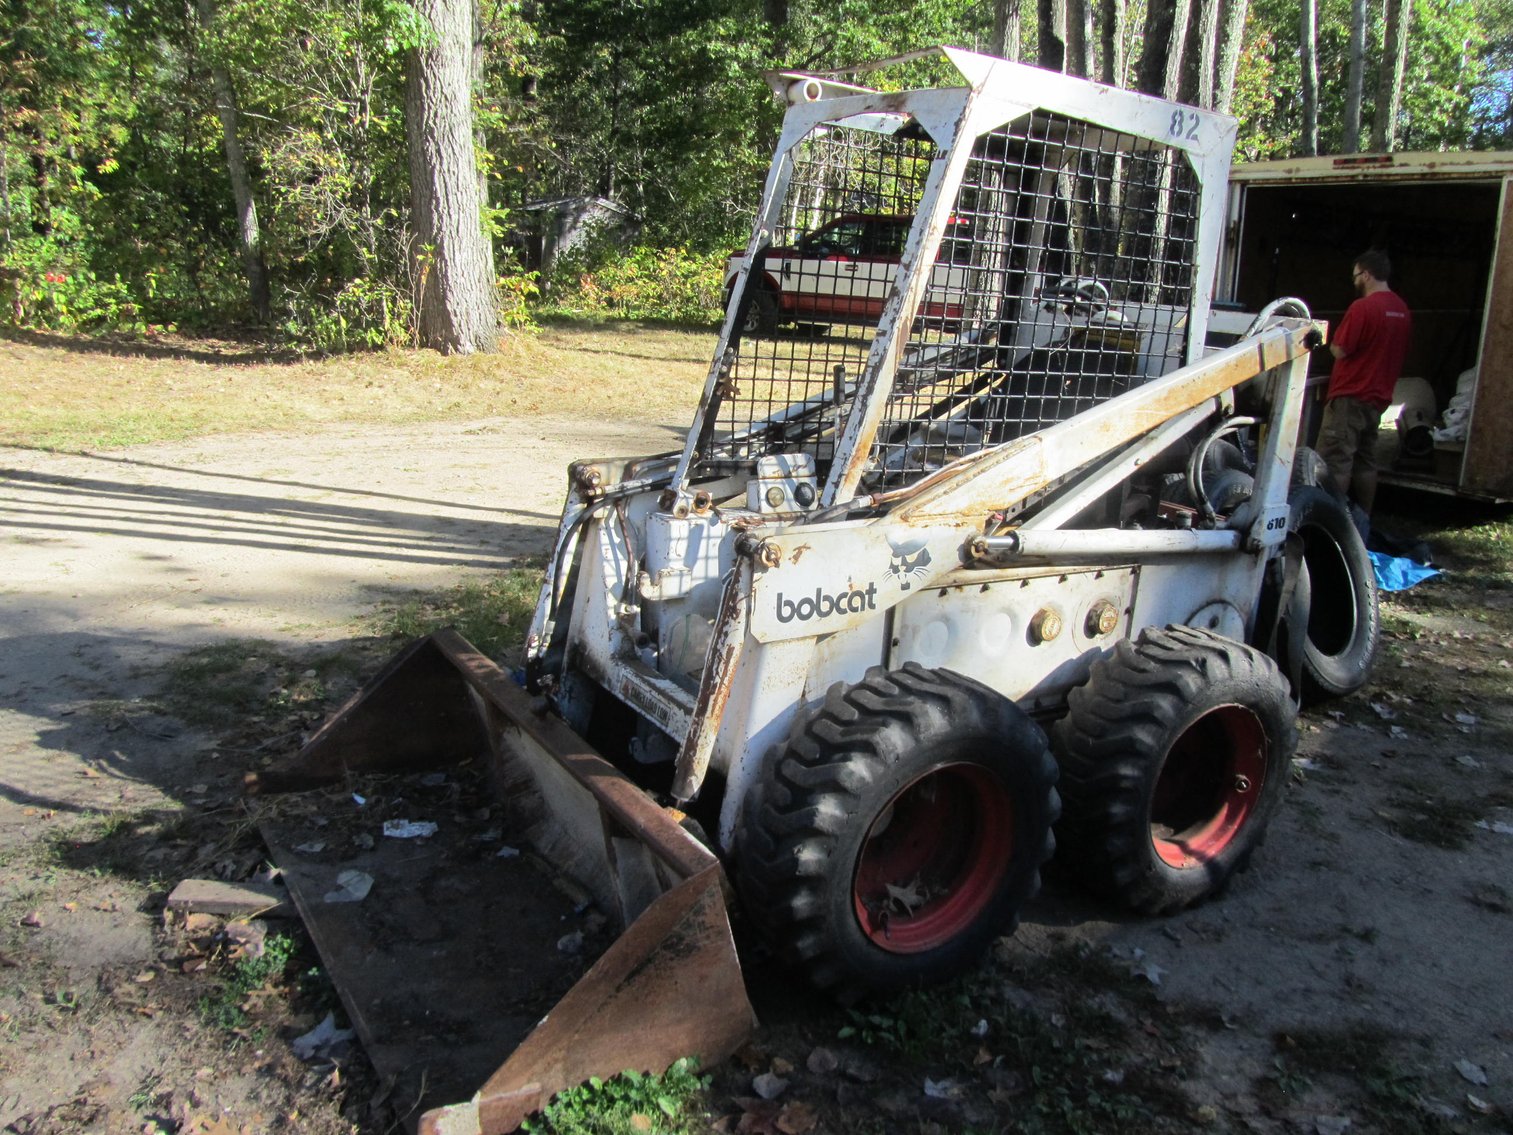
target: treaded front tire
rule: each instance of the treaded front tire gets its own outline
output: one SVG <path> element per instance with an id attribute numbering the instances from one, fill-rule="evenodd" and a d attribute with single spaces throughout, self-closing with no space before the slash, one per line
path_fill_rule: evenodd
<path id="1" fill-rule="evenodd" d="M 780 956 L 841 1000 L 945 980 L 972 965 L 998 935 L 1012 931 L 1022 905 L 1039 890 L 1039 868 L 1053 848 L 1052 826 L 1059 811 L 1055 767 L 1043 731 L 1015 704 L 989 687 L 955 673 L 908 664 L 898 671 L 875 667 L 856 685 L 837 684 L 817 703 L 798 714 L 786 743 L 769 757 L 745 806 L 737 847 L 737 878 L 747 916 Z"/>
<path id="2" fill-rule="evenodd" d="M 1234 873 L 1246 867 L 1280 804 L 1297 738 L 1294 711 L 1285 681 L 1272 660 L 1257 649 L 1201 629 L 1175 626 L 1144 631 L 1135 643 L 1125 639 L 1092 666 L 1087 682 L 1070 693 L 1068 715 L 1056 726 L 1055 741 L 1061 765 L 1064 814 L 1057 831 L 1062 854 L 1079 880 L 1137 911 L 1149 914 L 1174 912 L 1219 892 Z"/>
<path id="3" fill-rule="evenodd" d="M 1370 557 L 1344 503 L 1322 488 L 1300 486 L 1290 493 L 1290 529 L 1302 538 L 1308 585 L 1308 620 L 1302 655 L 1302 699 L 1306 704 L 1344 696 L 1361 689 L 1368 680 L 1380 639 L 1378 593 Z"/>

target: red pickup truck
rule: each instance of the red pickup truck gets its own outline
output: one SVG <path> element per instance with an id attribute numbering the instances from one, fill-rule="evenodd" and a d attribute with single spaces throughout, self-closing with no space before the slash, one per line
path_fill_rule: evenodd
<path id="1" fill-rule="evenodd" d="M 768 333 L 784 322 L 847 323 L 876 323 L 893 283 L 914 217 L 905 215 L 845 214 L 802 236 L 793 246 L 768 248 L 753 268 L 753 287 L 742 330 L 748 333 Z M 944 240 L 922 314 L 927 318 L 948 320 L 960 318 L 960 303 L 943 302 L 946 295 L 961 293 L 965 269 L 952 264 L 952 249 L 969 250 L 968 243 L 948 238 Z M 743 256 L 735 253 L 727 263 L 725 294 L 728 303 Z M 932 302 L 929 296 L 941 293 L 941 299 Z"/>

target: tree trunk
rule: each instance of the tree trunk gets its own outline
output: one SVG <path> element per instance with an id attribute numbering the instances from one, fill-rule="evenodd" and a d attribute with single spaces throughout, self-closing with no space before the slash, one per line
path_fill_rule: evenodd
<path id="1" fill-rule="evenodd" d="M 487 98 L 487 72 L 488 54 L 482 4 L 475 1 L 472 5 L 472 46 L 470 70 L 470 83 L 474 108 Z M 486 217 L 491 207 L 490 172 L 487 165 L 479 163 L 477 170 L 480 207 Z M 482 123 L 475 120 L 474 137 L 475 155 L 491 153 Z M 492 237 L 486 227 L 485 248 L 489 278 L 493 280 L 496 276 Z"/>
<path id="2" fill-rule="evenodd" d="M 1101 56 L 1099 75 L 1102 82 L 1112 86 L 1123 86 L 1126 78 L 1125 74 L 1126 64 L 1124 50 L 1124 39 L 1126 19 L 1126 0 L 1100 0 L 1100 22 Z"/>
<path id="3" fill-rule="evenodd" d="M 1144 27 L 1144 42 L 1137 70 L 1137 89 L 1145 93 L 1174 100 L 1179 93 L 1183 58 L 1190 13 L 1190 0 L 1149 0 Z"/>
<path id="4" fill-rule="evenodd" d="M 1038 66 L 1058 72 L 1063 71 L 1066 61 L 1066 48 L 1065 33 L 1066 13 L 1065 0 L 1038 0 Z"/>
<path id="5" fill-rule="evenodd" d="M 994 0 L 992 39 L 990 46 L 991 53 L 1005 59 L 1017 61 L 1021 50 L 1022 26 L 1022 0 Z"/>
<path id="6" fill-rule="evenodd" d="M 410 53 L 406 92 L 406 112 L 417 279 L 417 322 L 420 343 L 452 354 L 494 350 L 498 344 L 497 307 L 488 242 L 482 227 L 472 124 L 471 58 L 472 0 L 416 0 L 415 8 L 434 28 L 433 40 Z"/>
<path id="7" fill-rule="evenodd" d="M 1318 151 L 1318 79 L 1316 55 L 1316 0 L 1302 0 L 1300 8 L 1300 37 L 1301 95 L 1303 102 L 1303 133 L 1301 141 L 1302 152 L 1306 155 L 1316 155 Z"/>
<path id="8" fill-rule="evenodd" d="M 1219 31 L 1220 38 L 1216 53 L 1215 110 L 1228 114 L 1231 108 L 1238 64 L 1248 10 L 1249 0 L 1223 0 Z"/>
<path id="9" fill-rule="evenodd" d="M 257 214 L 244 152 L 239 139 L 239 113 L 229 72 L 221 64 L 212 64 L 211 71 L 217 113 L 222 127 L 223 146 L 238 219 L 238 243 L 244 270 L 248 283 L 250 304 L 257 320 L 266 324 L 271 314 L 270 291 Z M 213 0 L 198 0 L 198 12 L 202 26 L 208 34 L 214 19 Z"/>
<path id="10" fill-rule="evenodd" d="M 1351 154 L 1360 152 L 1360 137 L 1366 29 L 1368 14 L 1367 0 L 1352 0 L 1348 53 L 1346 94 L 1341 152 Z"/>
<path id="11" fill-rule="evenodd" d="M 1216 98 L 1216 58 L 1219 40 L 1219 16 L 1220 0 L 1198 0 L 1198 18 L 1196 24 L 1197 45 L 1197 60 L 1196 105 L 1208 109 L 1214 109 Z"/>
<path id="12" fill-rule="evenodd" d="M 1411 0 L 1386 0 L 1385 40 L 1372 130 L 1372 149 L 1376 152 L 1389 153 L 1396 145 L 1396 132 L 1406 60 L 1409 26 L 1411 19 Z"/>
<path id="13" fill-rule="evenodd" d="M 1092 73 L 1089 56 L 1093 39 L 1092 31 L 1091 8 L 1088 0 L 1063 0 L 1066 52 L 1064 72 L 1087 79 Z"/>

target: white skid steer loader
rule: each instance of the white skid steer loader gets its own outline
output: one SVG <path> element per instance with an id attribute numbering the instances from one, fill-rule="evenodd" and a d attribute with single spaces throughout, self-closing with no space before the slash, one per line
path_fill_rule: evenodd
<path id="1" fill-rule="evenodd" d="M 454 635 L 443 634 L 394 665 L 311 741 L 298 763 L 307 771 L 395 766 L 471 729 L 471 744 L 487 743 L 545 856 L 581 877 L 627 933 L 568 999 L 645 971 L 648 934 L 677 971 L 662 987 L 678 1013 L 703 1023 L 649 1054 L 632 1024 L 610 1056 L 513 1072 L 509 1062 L 470 1103 L 430 1113 L 423 1130 L 506 1130 L 545 1096 L 589 1074 L 666 1064 L 681 1051 L 720 1058 L 741 1041 L 751 1012 L 738 993 L 720 882 L 733 880 L 745 922 L 816 985 L 845 998 L 943 980 L 1011 930 L 1058 839 L 1077 877 L 1137 911 L 1168 912 L 1212 895 L 1247 863 L 1283 797 L 1300 697 L 1343 695 L 1365 682 L 1377 640 L 1376 592 L 1362 541 L 1298 443 L 1308 353 L 1321 332 L 1295 300 L 1272 305 L 1230 346 L 1206 344 L 1234 131 L 1232 119 L 951 48 L 835 75 L 783 74 L 771 79 L 788 108 L 753 235 L 730 283 L 727 313 L 692 428 L 680 453 L 577 463 L 527 646 L 527 695 Z M 949 64 L 947 86 L 886 92 L 855 84 L 892 64 Z M 697 913 L 708 954 L 642 929 L 675 898 Z M 560 1055 L 555 1012 L 525 1044 Z"/>

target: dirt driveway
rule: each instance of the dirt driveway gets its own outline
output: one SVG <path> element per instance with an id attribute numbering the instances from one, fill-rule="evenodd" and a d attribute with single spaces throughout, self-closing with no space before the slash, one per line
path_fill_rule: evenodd
<path id="1" fill-rule="evenodd" d="M 278 1038 L 197 1029 L 167 988 L 192 969 L 160 930 L 162 879 L 134 879 L 61 857 L 78 827 L 161 810 L 231 810 L 239 769 L 205 773 L 206 736 L 161 712 L 131 712 L 152 698 L 163 661 L 208 642 L 259 639 L 295 646 L 351 636 L 353 619 L 384 597 L 485 575 L 547 548 L 570 457 L 662 451 L 676 445 L 676 430 L 654 424 L 538 419 L 401 429 L 351 429 L 300 437 L 231 437 L 78 456 L 0 449 L 3 649 L 0 665 L 0 1129 L 26 1133 L 92 1131 L 369 1131 L 338 1068 L 301 1066 Z M 1054 881 L 994 963 L 1007 980 L 1024 980 L 1030 1009 L 1057 964 L 1057 997 L 1129 998 L 1107 982 L 1131 982 L 1185 1037 L 1178 1078 L 1185 1101 L 1166 1129 L 1353 1131 L 1513 1130 L 1513 1071 L 1513 697 L 1489 698 L 1468 678 L 1507 671 L 1511 641 L 1498 622 L 1423 616 L 1406 606 L 1394 611 L 1376 682 L 1365 694 L 1307 716 L 1290 799 L 1255 865 L 1218 901 L 1160 922 L 1117 921 Z M 805 1050 L 835 1037 L 835 1020 L 776 1003 L 758 1047 L 813 1098 L 820 1130 L 1013 1129 L 1017 1093 L 1000 1085 L 974 1106 L 970 1084 L 950 1099 L 917 1087 L 867 1089 L 864 1105 L 822 1076 L 804 1078 Z M 744 1064 L 717 1077 L 716 1092 L 738 1093 Z M 1043 1002 L 1047 1029 L 1069 1028 L 1056 1003 Z M 931 1062 L 915 1054 L 906 1075 Z"/>

